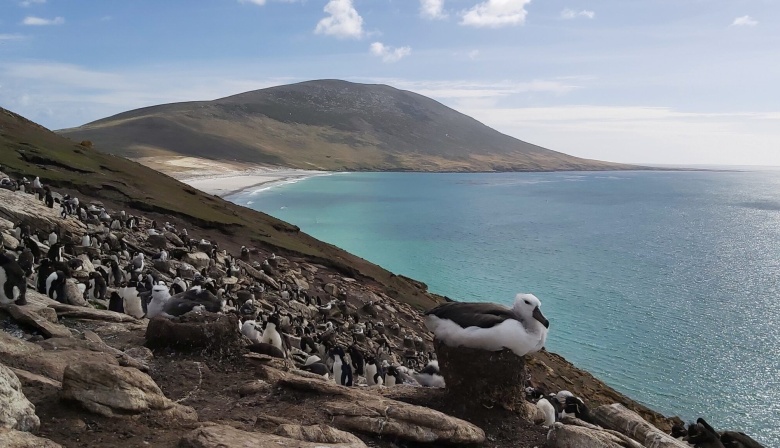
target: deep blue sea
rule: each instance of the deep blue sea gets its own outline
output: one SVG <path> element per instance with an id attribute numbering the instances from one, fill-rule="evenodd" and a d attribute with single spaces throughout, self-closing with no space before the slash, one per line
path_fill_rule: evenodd
<path id="1" fill-rule="evenodd" d="M 780 447 L 780 193 L 780 172 L 616 172 L 596 173 L 420 174 L 416 173 L 347 173 L 313 178 L 256 192 L 247 191 L 228 198 L 300 226 L 302 230 L 396 272 L 426 282 L 431 291 L 460 300 L 511 303 L 516 292 L 532 292 L 541 299 L 543 312 L 551 322 L 547 346 L 629 396 L 661 412 L 692 420 L 702 415 L 718 429 L 740 429 L 771 447 Z"/>

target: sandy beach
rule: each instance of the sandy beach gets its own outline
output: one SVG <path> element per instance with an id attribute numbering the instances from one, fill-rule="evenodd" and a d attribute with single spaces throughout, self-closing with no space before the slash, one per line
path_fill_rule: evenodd
<path id="1" fill-rule="evenodd" d="M 259 165 L 234 162 L 215 161 L 192 157 L 147 157 L 136 161 L 156 170 L 160 171 L 206 193 L 224 197 L 246 190 L 265 188 L 311 177 L 329 174 L 328 172 Z"/>

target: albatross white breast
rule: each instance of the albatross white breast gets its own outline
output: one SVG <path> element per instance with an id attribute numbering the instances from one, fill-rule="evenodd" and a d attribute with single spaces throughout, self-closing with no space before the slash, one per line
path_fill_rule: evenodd
<path id="1" fill-rule="evenodd" d="M 426 325 L 434 333 L 435 337 L 447 345 L 453 347 L 461 346 L 492 351 L 499 351 L 507 347 L 519 356 L 538 351 L 545 345 L 549 323 L 542 314 L 540 308 L 541 302 L 532 294 L 517 294 L 512 308 L 492 303 L 447 302 L 427 312 Z"/>

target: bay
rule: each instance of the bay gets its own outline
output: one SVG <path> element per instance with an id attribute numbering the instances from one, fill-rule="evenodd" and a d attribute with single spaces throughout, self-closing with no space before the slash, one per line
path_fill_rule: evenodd
<path id="1" fill-rule="evenodd" d="M 661 412 L 691 420 L 702 416 L 719 429 L 739 429 L 770 446 L 780 446 L 780 371 L 780 177 L 777 172 L 604 172 L 578 173 L 432 174 L 412 173 L 348 173 L 325 176 L 255 192 L 246 191 L 228 198 L 297 225 L 304 231 L 391 270 L 427 283 L 431 291 L 459 300 L 482 300 L 510 304 L 517 292 L 532 292 L 542 300 L 542 309 L 551 322 L 548 347 L 629 396 Z"/>

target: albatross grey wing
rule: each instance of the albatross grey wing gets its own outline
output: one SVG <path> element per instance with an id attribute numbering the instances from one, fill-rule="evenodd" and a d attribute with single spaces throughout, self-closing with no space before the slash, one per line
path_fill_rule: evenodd
<path id="1" fill-rule="evenodd" d="M 434 315 L 441 319 L 449 319 L 463 328 L 472 327 L 489 328 L 504 322 L 505 320 L 515 318 L 515 316 L 512 310 L 500 305 L 489 303 L 476 303 L 448 302 L 434 308 L 425 313 L 427 315 Z"/>

